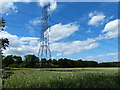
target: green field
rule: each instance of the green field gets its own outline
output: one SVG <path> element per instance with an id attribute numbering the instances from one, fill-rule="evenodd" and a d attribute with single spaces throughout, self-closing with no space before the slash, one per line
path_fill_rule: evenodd
<path id="1" fill-rule="evenodd" d="M 21 70 L 17 68 L 15 68 L 11 70 L 3 70 L 3 77 L 2 81 L 3 81 L 2 87 L 5 88 L 120 88 L 118 80 L 119 78 L 118 72 L 118 68 L 48 68 L 38 69 L 26 68 L 22 68 Z M 5 74 L 7 73 L 11 75 L 9 75 Z"/>

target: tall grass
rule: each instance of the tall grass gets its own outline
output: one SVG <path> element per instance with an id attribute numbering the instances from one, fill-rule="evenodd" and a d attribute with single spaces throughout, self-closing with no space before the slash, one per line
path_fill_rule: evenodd
<path id="1" fill-rule="evenodd" d="M 86 71 L 69 72 L 50 71 L 41 71 L 31 70 L 31 71 L 24 73 L 18 73 L 14 74 L 7 79 L 2 80 L 4 81 L 3 88 L 120 88 L 119 84 L 118 83 L 118 73 L 116 72 L 107 72 L 97 71 L 99 72 L 95 71 L 90 71 L 84 72 Z"/>

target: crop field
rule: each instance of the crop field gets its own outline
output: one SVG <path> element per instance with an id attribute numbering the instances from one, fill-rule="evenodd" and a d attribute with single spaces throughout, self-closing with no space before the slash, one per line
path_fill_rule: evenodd
<path id="1" fill-rule="evenodd" d="M 5 88 L 120 88 L 119 84 L 119 80 L 118 68 L 46 68 L 40 69 L 24 68 L 20 69 L 14 68 L 15 69 L 7 70 L 3 70 L 2 77 L 2 87 Z"/>

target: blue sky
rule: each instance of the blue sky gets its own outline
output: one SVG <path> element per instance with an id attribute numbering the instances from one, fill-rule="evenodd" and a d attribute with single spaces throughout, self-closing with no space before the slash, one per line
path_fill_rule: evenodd
<path id="1" fill-rule="evenodd" d="M 52 8 L 50 9 L 54 9 L 50 11 L 51 16 L 50 19 L 55 22 L 53 22 L 49 21 L 49 25 L 51 26 L 51 30 L 50 34 L 52 57 L 55 58 L 66 58 L 77 59 L 90 60 L 94 60 L 100 62 L 104 62 L 117 61 L 118 59 L 118 36 L 116 33 L 118 28 L 117 23 L 119 18 L 118 17 L 118 3 L 116 2 L 63 2 L 57 2 L 55 6 L 55 2 Z M 3 15 L 2 15 L 6 21 L 6 26 L 8 26 L 4 29 L 7 30 L 0 35 L 10 38 L 11 44 L 10 42 L 10 47 L 5 51 L 4 52 L 5 55 L 13 54 L 14 55 L 20 55 L 22 56 L 26 54 L 37 54 L 39 42 L 40 33 L 41 27 L 40 28 L 41 15 L 42 7 L 36 2 L 27 3 L 21 2 L 12 2 L 12 4 L 4 10 L 3 11 L 4 15 Z"/>

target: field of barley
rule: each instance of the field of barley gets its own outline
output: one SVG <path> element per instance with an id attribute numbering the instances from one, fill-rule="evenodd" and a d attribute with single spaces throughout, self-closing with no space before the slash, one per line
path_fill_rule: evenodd
<path id="1" fill-rule="evenodd" d="M 15 69 L 7 70 L 3 70 L 2 77 L 2 88 L 120 88 L 119 81 L 119 79 L 118 68 L 46 68 L 40 69 L 24 68 L 20 69 L 14 68 Z"/>

